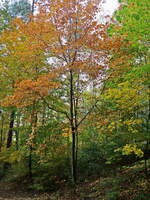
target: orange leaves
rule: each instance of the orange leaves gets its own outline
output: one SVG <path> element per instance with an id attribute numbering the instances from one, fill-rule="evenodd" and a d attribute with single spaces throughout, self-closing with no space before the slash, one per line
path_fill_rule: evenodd
<path id="1" fill-rule="evenodd" d="M 35 37 L 33 32 L 29 32 L 32 31 L 28 28 L 29 24 L 25 24 L 21 19 L 17 19 L 12 22 L 12 28 L 2 33 L 0 39 L 0 43 L 3 44 L 1 49 L 0 52 L 0 62 L 3 73 L 5 72 L 9 78 L 16 79 L 16 74 L 17 76 L 19 75 L 18 79 L 20 80 L 25 79 L 30 79 L 36 76 L 37 78 L 37 74 L 40 70 L 39 69 L 43 67 L 46 72 L 46 67 L 47 63 L 45 62 L 46 56 L 44 51 L 45 47 L 42 42 Z M 36 27 L 33 26 L 32 28 L 35 32 L 37 31 Z"/>
<path id="2" fill-rule="evenodd" d="M 122 26 L 118 26 L 114 27 L 114 30 L 121 30 L 122 28 Z"/>
<path id="3" fill-rule="evenodd" d="M 99 0 L 89 0 L 85 2 L 85 0 L 42 0 L 38 1 L 39 11 L 36 15 L 31 17 L 31 20 L 25 23 L 20 19 L 14 20 L 12 24 L 12 30 L 3 35 L 3 42 L 6 37 L 6 51 L 3 53 L 8 55 L 2 58 L 4 63 L 7 65 L 9 70 L 12 68 L 12 73 L 19 75 L 18 80 L 22 80 L 22 77 L 26 79 L 16 84 L 16 88 L 13 95 L 6 98 L 4 104 L 5 106 L 12 105 L 19 107 L 27 106 L 39 101 L 44 97 L 48 96 L 50 90 L 59 87 L 59 84 L 50 80 L 54 78 L 49 76 L 51 75 L 39 76 L 42 73 L 46 73 L 51 70 L 60 77 L 64 73 L 67 80 L 68 76 L 70 69 L 82 88 L 83 88 L 83 81 L 88 87 L 88 83 L 95 79 L 98 86 L 100 78 L 103 82 L 103 75 L 108 65 L 108 55 L 111 50 L 118 47 L 120 45 L 119 41 L 114 48 L 114 40 L 108 39 L 108 35 L 106 32 L 107 26 L 103 24 L 101 25 L 96 22 L 95 18 L 98 8 Z M 50 64 L 51 60 L 54 67 L 50 69 Z M 10 64 L 7 60 L 11 60 Z M 84 81 L 82 77 L 86 77 Z M 17 77 L 13 76 L 14 80 Z M 77 88 L 75 89 L 79 90 L 81 89 Z"/>
<path id="4" fill-rule="evenodd" d="M 63 131 L 62 136 L 65 137 L 70 137 L 71 135 L 71 129 L 69 128 L 65 128 L 61 131 Z"/>
<path id="5" fill-rule="evenodd" d="M 54 75 L 52 74 L 47 74 L 49 75 L 44 75 L 39 77 L 36 81 L 28 80 L 24 80 L 16 84 L 16 88 L 14 92 L 14 95 L 6 97 L 4 101 L 3 106 L 8 106 L 12 105 L 18 107 L 25 107 L 33 104 L 33 102 L 37 102 L 46 96 L 48 96 L 51 89 L 54 89 L 59 87 L 60 86 L 59 83 L 52 81 L 52 78 L 54 78 Z"/>
<path id="6" fill-rule="evenodd" d="M 55 30 L 54 31 L 54 26 L 48 21 L 47 20 L 46 16 L 42 16 L 38 15 L 39 16 L 35 16 L 34 19 L 27 23 L 28 24 L 23 23 L 19 23 L 19 29 L 21 33 L 25 35 L 28 39 L 28 43 L 29 41 L 30 43 L 29 47 L 31 45 L 33 49 L 39 48 L 40 50 L 44 50 L 47 46 L 51 46 L 55 41 L 56 39 L 56 35 L 54 34 Z M 18 22 L 14 22 L 17 24 L 18 26 Z"/>
<path id="7" fill-rule="evenodd" d="M 102 124 L 103 126 L 108 124 L 110 122 L 108 120 L 104 119 L 105 120 L 101 120 L 100 122 L 101 126 Z"/>
<path id="8" fill-rule="evenodd" d="M 37 76 L 41 68 L 46 68 L 49 63 L 45 60 L 50 57 L 54 57 L 58 59 L 54 64 L 58 66 L 62 65 L 65 66 L 72 65 L 76 71 L 77 66 L 75 62 L 84 63 L 82 62 L 86 63 L 78 65 L 78 69 L 84 65 L 84 72 L 91 74 L 94 74 L 94 78 L 98 74 L 99 70 L 96 69 L 101 68 L 100 61 L 100 56 L 101 58 L 107 55 L 106 50 L 113 45 L 105 45 L 109 43 L 109 42 L 106 43 L 103 39 L 107 37 L 105 25 L 100 25 L 96 23 L 95 16 L 98 10 L 98 4 L 101 2 L 97 0 L 90 0 L 86 2 L 83 0 L 78 1 L 70 0 L 47 0 L 46 2 L 43 0 L 38 1 L 39 11 L 35 16 L 32 16 L 29 22 L 25 23 L 20 19 L 15 19 L 12 24 L 13 28 L 14 28 L 7 37 L 8 32 L 5 36 L 10 44 L 6 46 L 8 50 L 10 48 L 11 60 L 15 57 L 14 66 L 21 67 L 19 71 L 24 72 L 28 75 L 33 74 L 27 79 L 30 79 Z M 89 50 L 98 57 L 96 62 L 96 59 L 93 61 L 90 56 Z M 7 59 L 3 58 L 7 64 L 8 59 L 7 55 Z M 86 53 L 86 55 L 83 55 L 83 52 Z M 95 68 L 95 73 L 93 72 Z M 60 65 L 57 63 L 61 63 Z M 105 63 L 106 65 L 106 58 Z"/>
<path id="9" fill-rule="evenodd" d="M 71 135 L 69 133 L 65 133 L 61 135 L 64 137 L 69 137 Z"/>

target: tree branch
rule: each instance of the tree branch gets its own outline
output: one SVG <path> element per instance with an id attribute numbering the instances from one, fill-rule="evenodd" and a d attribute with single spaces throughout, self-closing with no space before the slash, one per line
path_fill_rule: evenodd
<path id="1" fill-rule="evenodd" d="M 44 99 L 42 97 L 42 99 L 49 109 L 59 113 L 61 113 L 65 115 L 66 115 L 67 119 L 70 121 L 71 120 L 67 112 L 59 110 L 50 106 L 48 102 Z"/>

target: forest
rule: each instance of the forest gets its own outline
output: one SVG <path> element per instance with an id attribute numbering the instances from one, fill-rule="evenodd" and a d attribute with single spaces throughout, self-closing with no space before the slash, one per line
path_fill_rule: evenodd
<path id="1" fill-rule="evenodd" d="M 107 15 L 103 9 L 105 1 L 100 0 L 0 0 L 0 7 L 0 200 L 107 200 L 150 200 L 150 0 L 119 0 L 117 9 L 113 10 L 113 14 Z M 107 4 L 114 1 L 107 0 Z"/>

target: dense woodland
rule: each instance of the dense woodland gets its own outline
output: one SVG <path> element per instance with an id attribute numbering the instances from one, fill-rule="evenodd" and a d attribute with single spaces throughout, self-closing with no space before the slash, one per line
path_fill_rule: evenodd
<path id="1" fill-rule="evenodd" d="M 102 9 L 103 1 L 97 0 L 35 0 L 31 2 L 26 0 L 15 1 L 3 0 L 0 7 L 0 199 L 5 197 L 3 193 L 4 186 L 11 184 L 11 190 L 23 188 L 29 193 L 38 192 L 39 197 L 31 199 L 63 199 L 73 199 L 80 200 L 84 199 L 107 200 L 146 200 L 150 199 L 150 117 L 150 0 L 119 0 L 119 6 L 112 16 L 106 16 Z M 13 195 L 8 199 L 13 199 Z"/>

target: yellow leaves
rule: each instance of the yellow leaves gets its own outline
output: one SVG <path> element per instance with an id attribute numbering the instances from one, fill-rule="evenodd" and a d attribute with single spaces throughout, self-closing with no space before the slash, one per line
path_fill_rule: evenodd
<path id="1" fill-rule="evenodd" d="M 144 122 L 140 119 L 129 119 L 131 120 L 126 120 L 122 123 L 127 126 L 128 131 L 131 133 L 138 133 L 138 126 Z"/>
<path id="2" fill-rule="evenodd" d="M 138 133 L 139 131 L 139 125 L 140 125 L 144 122 L 140 119 L 134 119 L 130 118 L 132 119 L 123 120 L 119 119 L 121 120 L 115 119 L 110 119 L 110 121 L 107 119 L 102 120 L 98 123 L 97 128 L 103 133 L 111 133 L 111 134 L 115 131 L 120 130 L 122 128 L 130 133 Z M 111 121 L 114 120 L 116 121 Z"/>
<path id="3" fill-rule="evenodd" d="M 113 131 L 116 127 L 115 122 L 112 122 L 112 124 L 111 122 L 109 126 L 108 124 L 108 128 L 110 132 L 114 132 Z"/>
<path id="4" fill-rule="evenodd" d="M 142 150 L 137 147 L 138 146 L 134 144 L 134 145 L 127 144 L 123 147 L 122 152 L 122 154 L 125 155 L 129 155 L 133 153 L 139 157 L 143 157 L 144 154 Z"/>
<path id="5" fill-rule="evenodd" d="M 110 132 L 113 132 L 114 130 L 119 128 L 122 127 L 122 123 L 119 121 L 113 121 L 109 123 L 108 127 L 107 127 Z"/>
<path id="6" fill-rule="evenodd" d="M 140 119 L 130 119 L 132 120 L 128 120 L 124 121 L 124 124 L 129 126 L 134 125 L 138 125 L 142 123 L 142 120 Z"/>
<path id="7" fill-rule="evenodd" d="M 118 84 L 116 88 L 112 88 L 108 89 L 104 96 L 105 96 L 105 98 L 109 100 L 109 99 L 113 99 L 113 101 L 117 103 L 115 104 L 122 110 L 126 109 L 130 111 L 134 110 L 134 109 L 142 103 L 143 99 L 145 99 L 147 94 L 145 90 L 143 90 L 143 88 L 142 84 L 138 83 L 129 83 L 127 80 L 126 82 L 120 83 Z"/>
<path id="8" fill-rule="evenodd" d="M 139 157 L 143 157 L 144 155 L 143 151 L 139 148 L 138 148 L 136 144 L 126 144 L 123 148 L 119 148 L 114 150 L 114 152 L 120 152 L 121 150 L 122 154 L 123 155 L 127 155 L 134 154 Z"/>
<path id="9" fill-rule="evenodd" d="M 12 73 L 15 76 L 10 76 L 15 79 L 16 72 L 20 76 L 24 77 L 25 74 L 26 73 L 31 75 L 37 73 L 37 69 L 46 68 L 46 64 L 45 60 L 46 56 L 45 52 L 47 47 L 51 46 L 56 40 L 56 35 L 53 30 L 55 28 L 48 22 L 44 22 L 39 19 L 36 21 L 31 21 L 27 23 L 25 23 L 20 19 L 15 19 L 12 23 L 12 28 L 3 32 L 0 38 L 0 43 L 3 44 L 2 48 L 0 51 L 1 56 L 0 57 L 0 61 L 3 65 L 3 66 L 7 66 L 7 70 L 3 67 L 3 70 L 5 70 L 9 77 Z M 22 72 L 25 72 L 23 75 Z"/>
<path id="10" fill-rule="evenodd" d="M 70 137 L 71 135 L 71 129 L 69 128 L 65 128 L 61 131 L 63 131 L 62 136 L 65 137 Z"/>
<path id="11" fill-rule="evenodd" d="M 10 163 L 20 162 L 21 158 L 20 153 L 19 151 L 15 151 L 11 153 L 8 160 L 6 161 Z"/>
<path id="12" fill-rule="evenodd" d="M 15 163 L 20 162 L 22 158 L 22 154 L 21 150 L 13 151 L 13 153 L 11 148 L 8 152 L 8 149 L 4 148 L 2 148 L 0 154 L 0 161 L 2 162 L 6 162 L 11 164 Z"/>
<path id="13" fill-rule="evenodd" d="M 103 119 L 105 120 L 101 120 L 97 126 L 98 129 L 100 129 L 101 133 L 107 133 L 111 135 L 112 135 L 113 132 L 117 129 L 121 127 L 122 127 L 122 123 L 119 121 L 110 121 L 107 119 Z"/>

